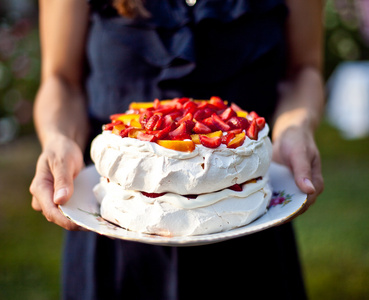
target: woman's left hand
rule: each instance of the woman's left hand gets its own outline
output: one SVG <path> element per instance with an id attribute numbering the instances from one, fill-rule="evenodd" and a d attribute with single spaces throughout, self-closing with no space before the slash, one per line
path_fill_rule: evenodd
<path id="1" fill-rule="evenodd" d="M 308 195 L 307 200 L 302 210 L 296 215 L 294 217 L 305 212 L 316 200 L 317 196 L 323 192 L 324 184 L 321 168 L 321 161 L 319 152 L 314 139 L 313 132 L 307 127 L 295 125 L 288 128 L 275 140 L 273 142 L 273 161 L 287 166 L 293 173 L 296 184 L 300 190 Z"/>

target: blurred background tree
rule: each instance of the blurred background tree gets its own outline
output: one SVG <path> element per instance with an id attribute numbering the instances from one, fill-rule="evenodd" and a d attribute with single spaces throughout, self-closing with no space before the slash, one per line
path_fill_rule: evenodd
<path id="1" fill-rule="evenodd" d="M 40 53 L 37 20 L 37 0 L 0 0 L 0 144 L 6 143 L 20 135 L 32 132 L 32 104 L 39 83 L 40 69 Z M 329 76 L 340 62 L 347 60 L 369 60 L 369 0 L 327 0 L 325 6 L 325 27 L 326 31 L 325 56 L 325 79 Z"/>
<path id="2" fill-rule="evenodd" d="M 12 140 L 21 134 L 27 134 L 33 132 L 32 119 L 32 103 L 39 83 L 40 67 L 40 55 L 37 22 L 37 1 L 25 0 L 0 1 L 0 144 L 6 143 Z"/>

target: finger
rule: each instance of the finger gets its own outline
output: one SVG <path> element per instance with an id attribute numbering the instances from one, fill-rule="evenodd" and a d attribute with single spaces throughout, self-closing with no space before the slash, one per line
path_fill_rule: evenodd
<path id="1" fill-rule="evenodd" d="M 65 204 L 69 199 L 73 193 L 73 176 L 74 172 L 72 166 L 61 161 L 55 161 L 52 167 L 52 170 L 54 178 L 54 187 L 53 202 L 56 204 Z"/>
<path id="2" fill-rule="evenodd" d="M 312 194 L 316 192 L 316 188 L 312 182 L 312 172 L 311 174 L 312 162 L 307 153 L 307 149 L 303 151 L 297 151 L 291 154 L 290 161 L 290 166 L 294 175 L 295 181 L 300 190 L 308 194 Z"/>
<path id="3" fill-rule="evenodd" d="M 318 154 L 313 161 L 312 166 L 312 179 L 313 183 L 316 188 L 316 194 L 318 195 L 322 193 L 324 189 L 324 181 L 322 173 L 321 162 L 320 156 Z"/>
<path id="4" fill-rule="evenodd" d="M 34 197 L 32 197 L 32 201 L 31 204 L 32 208 L 36 211 L 42 211 L 41 205 L 39 204 L 38 200 Z"/>

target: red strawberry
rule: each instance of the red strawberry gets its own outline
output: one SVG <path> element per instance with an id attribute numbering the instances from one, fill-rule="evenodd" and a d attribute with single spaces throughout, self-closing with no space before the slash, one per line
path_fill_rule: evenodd
<path id="1" fill-rule="evenodd" d="M 129 128 L 126 128 L 122 130 L 121 131 L 119 135 L 123 138 L 126 137 L 128 137 L 128 135 L 131 129 L 134 129 L 131 127 L 127 127 Z"/>
<path id="2" fill-rule="evenodd" d="M 158 139 L 154 136 L 156 135 L 149 134 L 142 132 L 138 132 L 137 136 L 137 140 L 138 139 L 143 141 L 154 142 Z"/>
<path id="3" fill-rule="evenodd" d="M 228 120 L 227 125 L 229 125 L 231 129 L 240 129 L 238 128 L 247 129 L 249 126 L 249 121 L 247 119 L 240 117 L 234 116 L 236 117 L 232 117 Z"/>
<path id="4" fill-rule="evenodd" d="M 208 108 L 203 108 L 205 109 L 198 109 L 194 114 L 194 119 L 198 121 L 200 121 L 209 117 L 211 117 L 211 116 L 214 112 L 213 110 Z"/>
<path id="5" fill-rule="evenodd" d="M 220 110 L 220 108 L 208 102 L 203 102 L 198 105 L 198 109 L 208 109 L 212 110 L 213 113 L 219 110 Z"/>
<path id="6" fill-rule="evenodd" d="M 195 113 L 197 109 L 197 105 L 196 103 L 192 101 L 190 101 L 186 102 L 183 106 L 184 112 L 184 114 L 188 114 L 189 113 L 193 114 Z"/>
<path id="7" fill-rule="evenodd" d="M 232 189 L 231 190 L 239 192 L 243 190 L 241 185 L 239 184 L 235 184 L 235 185 L 228 187 L 228 189 Z"/>
<path id="8" fill-rule="evenodd" d="M 204 134 L 212 132 L 212 130 L 207 126 L 201 122 L 197 121 L 193 129 L 194 132 L 198 134 Z"/>
<path id="9" fill-rule="evenodd" d="M 231 140 L 235 137 L 235 133 L 231 131 L 230 131 L 225 135 L 224 135 L 221 137 L 222 141 L 222 143 L 228 145 Z"/>
<path id="10" fill-rule="evenodd" d="M 255 119 L 256 121 L 257 126 L 259 130 L 262 130 L 265 126 L 266 122 L 264 117 L 259 117 Z"/>
<path id="11" fill-rule="evenodd" d="M 154 130 L 156 129 L 154 129 L 159 119 L 159 115 L 155 115 L 157 114 L 153 115 L 152 115 L 147 121 L 145 125 L 145 129 L 150 131 Z"/>
<path id="12" fill-rule="evenodd" d="M 187 133 L 187 128 L 186 123 L 181 123 L 176 129 L 172 131 L 168 134 L 170 138 L 170 139 L 174 140 L 178 140 L 191 139 L 191 138 L 188 132 Z"/>
<path id="13" fill-rule="evenodd" d="M 236 112 L 231 108 L 230 107 L 226 109 L 219 115 L 220 117 L 223 121 L 227 121 L 231 118 L 237 116 Z"/>
<path id="14" fill-rule="evenodd" d="M 160 103 L 159 99 L 155 99 L 153 103 L 153 105 L 154 109 L 158 109 L 160 105 Z"/>
<path id="15" fill-rule="evenodd" d="M 174 125 L 174 122 L 171 116 L 169 115 L 165 115 L 163 118 L 163 120 L 162 127 L 165 128 L 172 125 L 173 123 Z"/>
<path id="16" fill-rule="evenodd" d="M 211 131 L 215 131 L 219 130 L 217 126 L 216 127 L 213 121 L 213 118 L 212 117 L 208 117 L 208 118 L 202 120 L 201 122 L 211 129 Z"/>
<path id="17" fill-rule="evenodd" d="M 213 105 L 219 109 L 226 109 L 227 107 L 227 106 L 221 98 L 216 96 L 212 96 L 210 99 L 209 103 Z"/>
<path id="18" fill-rule="evenodd" d="M 170 132 L 175 129 L 173 128 L 175 127 L 174 123 L 175 122 L 171 123 L 172 124 L 168 126 L 161 130 L 157 131 L 154 135 L 155 135 L 157 139 L 162 139 L 166 138 L 166 137 L 169 133 Z"/>
<path id="19" fill-rule="evenodd" d="M 258 118 L 259 116 L 255 111 L 251 111 L 248 115 L 247 117 L 251 119 L 251 120 L 254 119 Z"/>
<path id="20" fill-rule="evenodd" d="M 221 138 L 219 137 L 208 137 L 204 135 L 200 135 L 199 137 L 202 145 L 208 148 L 216 148 L 220 146 L 221 144 Z"/>
<path id="21" fill-rule="evenodd" d="M 246 135 L 251 139 L 253 140 L 257 140 L 258 136 L 258 128 L 256 122 L 256 121 L 254 118 L 251 122 L 251 123 L 249 127 L 246 131 Z"/>
<path id="22" fill-rule="evenodd" d="M 220 130 L 224 131 L 228 131 L 232 128 L 224 122 L 218 115 L 214 114 L 213 113 L 212 118 L 213 124 Z"/>
<path id="23" fill-rule="evenodd" d="M 144 111 L 140 114 L 140 116 L 139 121 L 143 128 L 144 128 L 149 119 L 153 116 L 153 112 L 149 111 L 150 110 L 146 110 Z"/>
<path id="24" fill-rule="evenodd" d="M 114 127 L 114 124 L 112 123 L 108 123 L 110 124 L 106 124 L 103 126 L 103 130 L 111 131 Z"/>
<path id="25" fill-rule="evenodd" d="M 160 197 L 166 194 L 167 193 L 149 193 L 141 191 L 142 194 L 147 197 L 151 198 L 155 198 Z"/>
<path id="26" fill-rule="evenodd" d="M 237 112 L 241 111 L 246 112 L 236 104 L 235 103 L 231 103 L 231 106 L 230 107 L 236 112 Z"/>
<path id="27" fill-rule="evenodd" d="M 193 117 L 192 113 L 187 113 L 187 114 L 182 117 L 182 118 L 177 121 L 178 123 L 179 124 L 183 122 L 190 121 L 188 120 L 192 121 Z"/>

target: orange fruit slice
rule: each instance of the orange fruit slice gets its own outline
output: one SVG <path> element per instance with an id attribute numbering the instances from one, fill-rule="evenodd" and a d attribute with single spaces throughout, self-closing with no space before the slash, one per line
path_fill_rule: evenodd
<path id="1" fill-rule="evenodd" d="M 193 141 L 183 140 L 185 141 L 179 140 L 158 140 L 157 143 L 158 144 L 163 147 L 165 148 L 183 152 L 190 152 L 194 151 L 195 147 L 195 145 Z"/>

